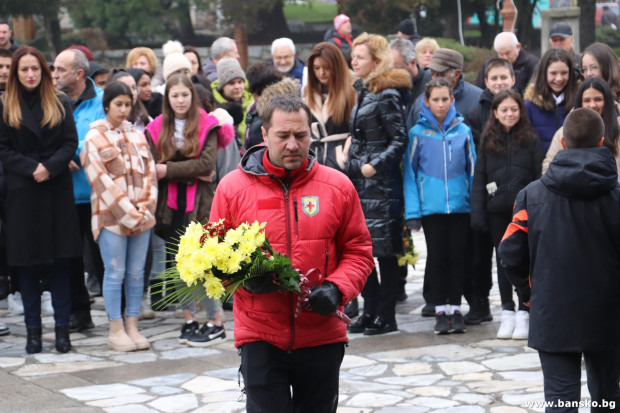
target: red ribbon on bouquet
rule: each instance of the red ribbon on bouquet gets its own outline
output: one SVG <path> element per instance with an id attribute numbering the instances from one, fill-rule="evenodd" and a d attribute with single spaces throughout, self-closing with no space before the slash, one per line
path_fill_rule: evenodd
<path id="1" fill-rule="evenodd" d="M 318 269 L 312 268 L 304 274 L 300 274 L 300 283 L 299 285 L 300 289 L 295 316 L 296 317 L 300 314 L 302 310 L 311 310 L 308 298 L 312 287 L 322 284 L 324 282 L 325 278 Z M 351 323 L 351 320 L 344 312 L 337 309 L 330 315 L 343 322 L 347 325 Z"/>

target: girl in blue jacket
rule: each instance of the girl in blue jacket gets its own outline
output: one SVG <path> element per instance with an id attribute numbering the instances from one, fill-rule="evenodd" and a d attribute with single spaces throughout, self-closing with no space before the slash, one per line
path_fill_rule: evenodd
<path id="1" fill-rule="evenodd" d="M 470 129 L 463 122 L 463 117 L 455 111 L 454 100 L 449 82 L 441 77 L 429 82 L 425 87 L 424 102 L 419 120 L 409 132 L 409 143 L 404 166 L 405 215 L 409 229 L 417 231 L 423 226 L 427 247 L 427 260 L 425 272 L 425 287 L 430 302 L 436 309 L 435 334 L 464 333 L 466 329 L 460 307 L 465 273 L 467 233 L 469 229 L 470 197 L 475 159 L 473 139 Z"/>

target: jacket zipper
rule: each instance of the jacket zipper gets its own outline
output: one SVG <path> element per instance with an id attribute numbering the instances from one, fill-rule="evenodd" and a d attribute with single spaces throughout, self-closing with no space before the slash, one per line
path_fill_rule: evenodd
<path id="1" fill-rule="evenodd" d="M 325 266 L 324 277 L 327 277 L 328 273 L 328 266 L 329 258 L 329 254 L 327 250 L 325 250 Z"/>
<path id="2" fill-rule="evenodd" d="M 287 256 L 292 259 L 291 230 L 290 207 L 289 193 L 288 180 L 289 177 L 287 172 L 286 182 L 282 183 L 285 198 L 286 220 L 287 242 Z M 295 335 L 295 312 L 296 308 L 295 303 L 295 298 L 293 293 L 289 293 L 289 320 L 291 333 L 291 337 L 290 342 L 288 348 L 288 352 L 291 352 L 294 343 Z"/>
<path id="3" fill-rule="evenodd" d="M 296 197 L 293 197 L 294 214 L 295 220 L 295 235 L 297 236 L 299 235 L 298 226 L 298 217 L 297 204 Z"/>
<path id="4" fill-rule="evenodd" d="M 444 182 L 445 186 L 446 198 L 447 213 L 450 214 L 449 195 L 448 185 L 447 170 L 446 148 L 446 144 L 445 133 L 444 134 L 442 130 L 443 152 L 444 176 Z"/>
<path id="5" fill-rule="evenodd" d="M 507 147 L 508 155 L 508 160 L 507 164 L 508 170 L 508 181 L 506 182 L 508 191 L 508 196 L 510 196 L 511 192 L 512 183 L 511 183 L 512 161 L 512 134 L 508 134 L 508 143 Z"/>
<path id="6" fill-rule="evenodd" d="M 421 200 L 423 203 L 424 199 L 424 191 L 423 182 L 424 178 L 423 175 L 420 179 L 420 186 Z"/>

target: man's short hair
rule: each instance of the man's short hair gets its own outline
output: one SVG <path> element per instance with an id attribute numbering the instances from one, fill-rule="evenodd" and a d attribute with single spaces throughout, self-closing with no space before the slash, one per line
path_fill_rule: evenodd
<path id="1" fill-rule="evenodd" d="M 89 62 L 85 54 L 81 51 L 77 49 L 65 49 L 73 54 L 73 65 L 72 70 L 74 74 L 78 69 L 82 69 L 84 73 L 84 77 L 87 77 L 89 72 Z"/>
<path id="2" fill-rule="evenodd" d="M 503 45 L 508 45 L 514 48 L 518 47 L 519 41 L 515 34 L 511 32 L 502 32 L 495 36 L 494 42 L 494 46 L 495 52 Z"/>
<path id="3" fill-rule="evenodd" d="M 9 30 L 13 30 L 12 29 L 11 25 L 8 20 L 2 19 L 0 19 L 0 25 L 7 25 L 9 28 Z"/>
<path id="4" fill-rule="evenodd" d="M 263 111 L 262 118 L 263 126 L 267 132 L 271 126 L 272 117 L 275 111 L 278 110 L 288 113 L 296 113 L 303 109 L 306 113 L 308 125 L 310 128 L 312 116 L 310 109 L 300 97 L 288 94 L 282 94 L 274 97 L 269 101 Z"/>
<path id="5" fill-rule="evenodd" d="M 236 43 L 233 39 L 226 37 L 220 37 L 213 42 L 210 49 L 210 53 L 211 59 L 219 59 L 226 53 L 232 49 L 232 43 Z"/>
<path id="6" fill-rule="evenodd" d="M 605 130 L 604 122 L 598 113 L 591 109 L 582 107 L 571 111 L 564 121 L 563 128 L 563 135 L 567 148 L 590 148 L 597 147 L 601 138 L 604 136 Z"/>
<path id="7" fill-rule="evenodd" d="M 405 64 L 409 65 L 416 57 L 415 47 L 411 41 L 406 39 L 398 38 L 391 41 L 389 45 L 391 49 L 395 50 L 400 53 L 404 60 Z"/>
<path id="8" fill-rule="evenodd" d="M 12 58 L 12 54 L 14 53 L 7 49 L 1 49 L 0 47 L 0 57 L 5 57 Z"/>
<path id="9" fill-rule="evenodd" d="M 296 54 L 296 51 L 295 46 L 293 42 L 290 38 L 280 38 L 273 41 L 271 47 L 271 52 L 272 56 L 275 52 L 275 49 L 279 47 L 286 46 L 287 46 L 291 49 L 293 54 Z"/>
<path id="10" fill-rule="evenodd" d="M 485 78 L 487 78 L 490 70 L 497 67 L 504 67 L 508 69 L 509 69 L 510 73 L 511 76 L 515 76 L 514 71 L 512 64 L 507 60 L 499 57 L 492 57 L 492 58 L 488 60 L 485 72 Z"/>

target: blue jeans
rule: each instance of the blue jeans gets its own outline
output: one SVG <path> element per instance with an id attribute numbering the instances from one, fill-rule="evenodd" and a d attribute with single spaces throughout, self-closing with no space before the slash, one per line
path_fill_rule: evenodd
<path id="1" fill-rule="evenodd" d="M 139 316 L 143 285 L 144 268 L 150 237 L 150 230 L 141 233 L 134 236 L 122 236 L 111 232 L 104 228 L 100 233 L 98 241 L 104 266 L 103 295 L 105 305 L 109 320 L 112 321 L 121 318 L 121 291 L 124 282 L 126 304 L 125 311 L 125 316 Z"/>

